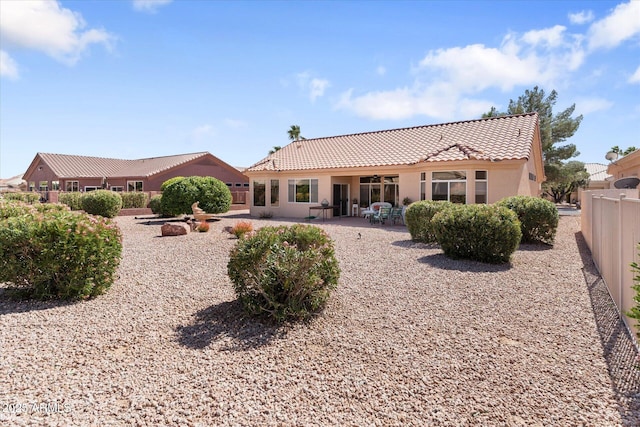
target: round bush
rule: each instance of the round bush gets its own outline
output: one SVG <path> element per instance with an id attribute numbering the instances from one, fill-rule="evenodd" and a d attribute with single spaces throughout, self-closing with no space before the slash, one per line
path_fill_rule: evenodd
<path id="1" fill-rule="evenodd" d="M 497 202 L 496 205 L 505 207 L 515 212 L 521 224 L 522 242 L 538 242 L 553 245 L 558 224 L 559 218 L 558 210 L 553 202 L 539 197 L 523 196 L 511 196 L 503 199 Z"/>
<path id="2" fill-rule="evenodd" d="M 101 294 L 112 285 L 120 260 L 122 247 L 120 230 L 110 220 L 78 212 L 50 211 L 43 213 L 29 213 L 0 220 L 0 283 L 6 283 L 15 290 L 26 290 L 29 296 L 41 299 L 55 298 L 68 299 L 83 299 Z"/>
<path id="3" fill-rule="evenodd" d="M 162 183 L 161 186 L 160 190 L 163 191 L 170 185 L 176 182 L 178 182 L 184 179 L 186 177 L 180 176 L 176 176 L 178 177 L 174 177 L 167 180 Z"/>
<path id="4" fill-rule="evenodd" d="M 469 259 L 490 263 L 504 263 L 509 261 L 511 256 L 518 246 L 521 238 L 520 224 L 514 212 L 504 207 L 477 204 L 473 205 L 454 205 L 447 209 L 442 210 L 433 217 L 432 224 L 437 240 L 446 256 L 456 259 L 460 258 Z"/>
<path id="5" fill-rule="evenodd" d="M 174 181 L 165 187 L 162 195 L 161 204 L 161 209 L 164 214 L 175 216 L 182 214 L 190 214 L 192 211 L 191 207 L 193 203 L 199 202 L 199 208 L 203 209 L 206 213 L 210 213 L 214 214 L 227 212 L 230 208 L 232 200 L 231 194 L 226 184 L 216 178 L 208 177 L 193 176 Z"/>
<path id="6" fill-rule="evenodd" d="M 81 199 L 82 209 L 89 214 L 98 215 L 108 218 L 112 218 L 118 215 L 122 207 L 122 198 L 118 193 L 107 190 L 96 190 L 84 194 Z"/>
<path id="7" fill-rule="evenodd" d="M 162 215 L 161 204 L 162 195 L 155 195 L 150 199 L 149 203 L 149 207 L 151 208 L 152 213 L 158 215 Z"/>
<path id="8" fill-rule="evenodd" d="M 72 210 L 82 210 L 82 205 L 81 200 L 83 193 L 77 192 L 63 192 L 65 193 L 60 193 L 58 199 L 59 203 L 62 203 L 68 206 Z"/>
<path id="9" fill-rule="evenodd" d="M 452 203 L 445 201 L 425 201 L 416 201 L 409 205 L 405 213 L 405 219 L 407 228 L 410 233 L 412 240 L 419 242 L 427 243 L 436 242 L 436 237 L 431 222 L 434 215 L 444 209 L 448 208 Z"/>
<path id="10" fill-rule="evenodd" d="M 264 227 L 257 231 L 241 238 L 231 252 L 228 264 L 228 273 L 237 296 L 246 311 L 255 315 L 265 315 L 278 322 L 308 318 L 323 309 L 332 291 L 337 287 L 340 270 L 334 252 L 333 242 L 323 230 L 315 226 L 294 225 L 292 226 Z"/>
<path id="11" fill-rule="evenodd" d="M 148 203 L 148 194 L 144 192 L 124 192 L 118 193 L 122 199 L 122 209 L 139 208 L 146 208 Z"/>

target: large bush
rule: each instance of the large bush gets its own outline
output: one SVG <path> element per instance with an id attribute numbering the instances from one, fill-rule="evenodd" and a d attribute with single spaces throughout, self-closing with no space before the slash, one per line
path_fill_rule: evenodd
<path id="1" fill-rule="evenodd" d="M 476 205 L 454 205 L 437 213 L 432 220 L 432 224 L 437 240 L 447 257 L 456 258 L 470 259 L 490 263 L 501 263 L 508 262 L 511 256 L 518 246 L 521 238 L 520 224 L 514 212 L 504 207 L 478 204 Z"/>
<path id="2" fill-rule="evenodd" d="M 315 226 L 293 225 L 294 226 L 265 227 L 252 234 L 241 238 L 231 252 L 228 264 L 228 272 L 238 298 L 247 312 L 258 315 L 265 315 L 279 322 L 289 319 L 304 319 L 323 309 L 332 290 L 336 288 L 340 272 L 334 253 L 333 242 L 323 230 Z"/>
<path id="3" fill-rule="evenodd" d="M 554 241 L 559 219 L 558 211 L 554 203 L 548 200 L 537 197 L 525 196 L 514 196 L 501 199 L 496 205 L 508 208 L 515 212 L 521 224 L 522 242 L 538 242 L 552 245 Z"/>
<path id="4" fill-rule="evenodd" d="M 59 203 L 62 203 L 68 206 L 72 210 L 82 210 L 82 205 L 81 200 L 83 193 L 77 192 L 63 192 L 65 193 L 60 193 L 58 199 Z"/>
<path id="5" fill-rule="evenodd" d="M 199 207 L 208 213 L 222 213 L 226 212 L 230 209 L 232 198 L 230 191 L 225 183 L 213 177 L 207 177 L 193 176 L 176 180 L 165 187 L 162 195 L 161 204 L 161 209 L 164 214 L 175 216 L 182 214 L 190 214 L 192 211 L 191 207 L 193 203 L 199 202 Z"/>
<path id="6" fill-rule="evenodd" d="M 112 218 L 118 215 L 122 207 L 122 198 L 118 193 L 107 190 L 96 190 L 84 194 L 81 199 L 82 210 L 90 214 L 99 215 L 108 218 Z"/>
<path id="7" fill-rule="evenodd" d="M 28 204 L 22 201 L 16 199 L 12 200 L 0 199 L 0 219 L 5 219 L 11 217 L 17 216 L 24 215 L 28 213 L 36 213 L 36 208 L 32 205 Z"/>
<path id="8" fill-rule="evenodd" d="M 41 196 L 38 192 L 6 192 L 2 193 L 2 197 L 7 200 L 16 200 L 25 202 L 30 204 L 39 203 Z"/>
<path id="9" fill-rule="evenodd" d="M 427 243 L 436 242 L 436 237 L 431 222 L 434 215 L 442 210 L 452 205 L 452 203 L 445 201 L 425 201 L 416 201 L 409 205 L 405 213 L 405 219 L 407 228 L 410 233 L 412 240 L 419 242 Z"/>
<path id="10" fill-rule="evenodd" d="M 139 208 L 146 208 L 148 203 L 149 198 L 147 193 L 143 192 L 124 192 L 118 193 L 122 199 L 122 209 Z"/>
<path id="11" fill-rule="evenodd" d="M 163 191 L 170 185 L 176 182 L 178 182 L 184 179 L 186 177 L 180 176 L 176 176 L 178 177 L 174 177 L 167 180 L 162 183 L 161 186 L 160 190 Z"/>
<path id="12" fill-rule="evenodd" d="M 11 288 L 28 291 L 30 296 L 42 299 L 52 298 L 73 299 L 83 299 L 101 294 L 112 285 L 120 260 L 122 247 L 120 230 L 110 220 L 77 212 L 51 210 L 47 212 L 32 212 L 0 220 L 0 283 L 6 283 Z"/>

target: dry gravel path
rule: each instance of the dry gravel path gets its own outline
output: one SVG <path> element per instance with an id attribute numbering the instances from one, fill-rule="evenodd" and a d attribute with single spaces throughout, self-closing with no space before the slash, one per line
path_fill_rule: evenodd
<path id="1" fill-rule="evenodd" d="M 562 217 L 555 248 L 521 245 L 510 265 L 498 266 L 446 259 L 437 247 L 412 243 L 404 226 L 370 227 L 362 220 L 352 218 L 320 223 L 334 239 L 342 275 L 325 313 L 307 324 L 277 329 L 243 317 L 226 274 L 228 254 L 235 241 L 221 229 L 238 221 L 232 213 L 213 225 L 211 232 L 159 238 L 160 225 L 127 217 L 117 218 L 124 235 L 124 250 L 119 279 L 104 296 L 78 304 L 9 301 L 0 295 L 0 423 L 7 425 L 97 425 L 380 426 L 470 425 L 609 426 L 640 424 L 640 371 L 632 367 L 636 351 L 620 326 L 579 237 L 579 217 Z M 255 227 L 279 221 L 251 219 Z"/>

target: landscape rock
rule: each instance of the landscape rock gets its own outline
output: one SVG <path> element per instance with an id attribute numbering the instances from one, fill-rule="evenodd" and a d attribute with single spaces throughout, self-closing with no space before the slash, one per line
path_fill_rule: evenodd
<path id="1" fill-rule="evenodd" d="M 166 223 L 161 226 L 161 232 L 162 236 L 173 236 L 186 235 L 188 232 L 188 224 L 187 226 L 180 224 L 176 224 Z"/>

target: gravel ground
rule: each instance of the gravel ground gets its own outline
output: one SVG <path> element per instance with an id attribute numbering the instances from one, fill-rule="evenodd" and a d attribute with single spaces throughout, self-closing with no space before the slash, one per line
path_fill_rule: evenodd
<path id="1" fill-rule="evenodd" d="M 74 304 L 10 301 L 0 293 L 0 420 L 12 425 L 80 425 L 395 426 L 453 425 L 608 426 L 640 424 L 640 371 L 633 366 L 637 352 L 619 321 L 589 259 L 579 232 L 579 217 L 562 217 L 554 248 L 522 244 L 509 265 L 498 266 L 446 259 L 437 247 L 413 243 L 404 226 L 369 226 L 363 219 L 349 218 L 319 223 L 333 237 L 342 272 L 338 288 L 324 313 L 308 323 L 276 328 L 243 316 L 226 274 L 227 254 L 236 241 L 220 230 L 242 217 L 232 211 L 207 232 L 175 237 L 159 237 L 161 221 L 119 217 L 117 221 L 124 233 L 124 250 L 119 279 L 106 294 L 92 300 Z M 280 221 L 251 219 L 256 227 Z"/>

